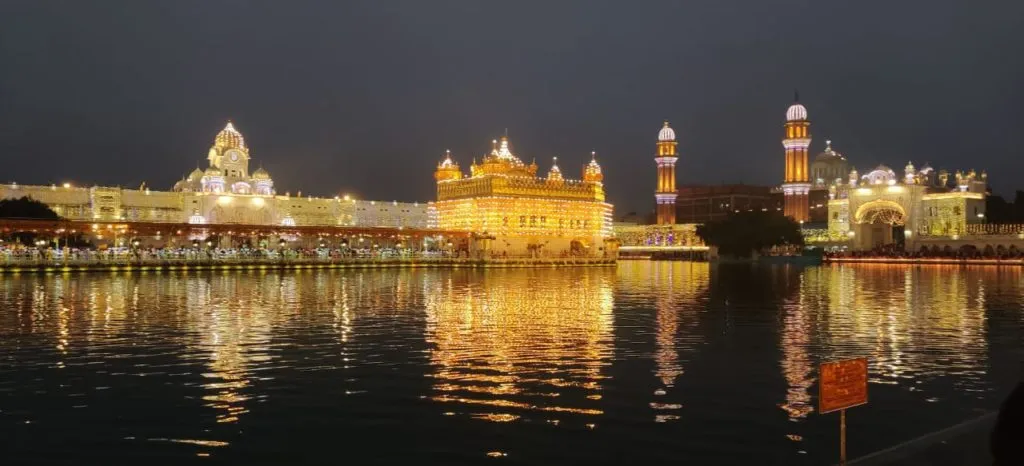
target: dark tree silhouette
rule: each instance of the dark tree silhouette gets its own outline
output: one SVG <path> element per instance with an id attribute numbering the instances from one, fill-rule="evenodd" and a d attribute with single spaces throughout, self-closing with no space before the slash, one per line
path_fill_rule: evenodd
<path id="1" fill-rule="evenodd" d="M 697 227 L 696 233 L 707 245 L 717 247 L 720 254 L 728 256 L 743 257 L 750 257 L 753 252 L 781 245 L 803 245 L 803 240 L 798 223 L 778 212 L 737 212 L 722 220 L 710 222 Z"/>
<path id="2" fill-rule="evenodd" d="M 6 199 L 0 200 L 0 218 L 19 219 L 32 219 L 57 220 L 61 217 L 45 204 L 26 196 L 16 199 Z"/>

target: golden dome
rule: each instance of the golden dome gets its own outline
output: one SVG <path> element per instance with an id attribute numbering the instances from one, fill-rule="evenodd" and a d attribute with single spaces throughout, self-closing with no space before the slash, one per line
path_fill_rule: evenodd
<path id="1" fill-rule="evenodd" d="M 258 180 L 269 180 L 270 176 L 268 172 L 261 167 L 253 172 L 252 178 Z"/>
<path id="2" fill-rule="evenodd" d="M 205 171 L 205 175 L 208 176 L 222 176 L 223 172 L 219 169 L 213 166 L 209 166 Z"/>
<path id="3" fill-rule="evenodd" d="M 442 161 L 438 163 L 437 169 L 435 172 L 435 180 L 439 181 L 460 179 L 462 176 L 459 166 L 451 158 L 450 151 L 446 151 L 445 157 Z"/>
<path id="4" fill-rule="evenodd" d="M 488 154 L 484 156 L 483 161 L 479 164 L 475 163 L 470 167 L 471 171 L 471 176 L 498 175 L 513 177 L 536 177 L 536 164 L 525 165 L 522 160 L 511 152 L 509 141 L 506 135 L 499 140 L 492 141 L 492 151 Z"/>
<path id="5" fill-rule="evenodd" d="M 198 181 L 203 175 L 203 171 L 201 171 L 198 167 L 195 169 L 188 175 L 187 180 L 190 181 Z"/>
<path id="6" fill-rule="evenodd" d="M 215 136 L 215 147 L 218 149 L 229 149 L 231 148 L 247 150 L 244 140 L 244 137 L 234 127 L 232 123 L 229 120 L 225 128 Z"/>
<path id="7" fill-rule="evenodd" d="M 584 169 L 583 180 L 589 182 L 601 182 L 603 179 L 603 175 L 601 167 L 596 161 L 596 152 L 592 152 L 592 159 L 588 165 Z"/>
<path id="8" fill-rule="evenodd" d="M 561 182 L 565 180 L 557 164 L 557 157 L 553 157 L 553 162 L 552 166 L 547 175 L 547 180 L 550 182 Z"/>

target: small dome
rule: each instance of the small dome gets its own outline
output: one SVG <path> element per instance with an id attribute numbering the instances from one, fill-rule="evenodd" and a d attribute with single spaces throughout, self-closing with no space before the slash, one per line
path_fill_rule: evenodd
<path id="1" fill-rule="evenodd" d="M 236 148 L 237 149 L 246 149 L 246 147 L 243 136 L 234 127 L 232 123 L 229 120 L 225 127 L 215 138 L 215 146 L 220 149 Z"/>
<path id="2" fill-rule="evenodd" d="M 557 157 L 554 157 L 552 166 L 546 178 L 550 181 L 560 181 L 564 180 L 560 169 L 557 165 Z"/>
<path id="3" fill-rule="evenodd" d="M 808 119 L 808 115 L 807 110 L 801 103 L 795 103 L 788 108 L 786 115 L 787 121 L 804 121 Z"/>
<path id="4" fill-rule="evenodd" d="M 223 172 L 219 169 L 213 166 L 209 166 L 205 171 L 205 175 L 208 176 L 222 176 Z"/>
<path id="5" fill-rule="evenodd" d="M 896 183 L 897 178 L 895 172 L 885 165 L 880 165 L 875 169 L 867 174 L 863 175 L 862 179 L 866 180 L 868 184 L 876 185 L 877 184 L 887 184 L 891 185 Z"/>
<path id="6" fill-rule="evenodd" d="M 439 163 L 438 168 L 446 169 L 455 168 L 457 169 L 458 167 L 451 158 L 450 154 L 450 150 L 446 150 L 445 158 Z"/>
<path id="7" fill-rule="evenodd" d="M 826 147 L 824 151 L 815 157 L 815 161 L 829 162 L 840 161 L 846 160 L 842 154 L 837 152 L 832 149 L 831 144 L 831 140 L 826 140 Z"/>
<path id="8" fill-rule="evenodd" d="M 584 169 L 584 175 L 583 177 L 584 181 L 602 181 L 603 177 L 602 170 L 600 166 L 596 161 L 596 153 L 592 151 L 592 160 L 588 163 Z"/>
<path id="9" fill-rule="evenodd" d="M 203 175 L 203 171 L 201 171 L 198 167 L 195 169 L 188 175 L 187 180 L 190 181 L 196 181 L 200 179 Z"/>
<path id="10" fill-rule="evenodd" d="M 252 173 L 252 179 L 263 180 L 269 180 L 270 176 L 268 172 L 261 167 L 260 167 Z"/>
<path id="11" fill-rule="evenodd" d="M 675 141 L 676 137 L 674 130 L 669 126 L 669 122 L 666 120 L 664 123 L 663 128 L 659 131 L 658 136 L 658 140 L 662 142 L 671 141 Z"/>

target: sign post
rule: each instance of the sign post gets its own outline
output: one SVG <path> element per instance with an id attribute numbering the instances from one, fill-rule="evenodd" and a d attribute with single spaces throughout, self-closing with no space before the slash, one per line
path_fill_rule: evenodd
<path id="1" fill-rule="evenodd" d="M 862 358 L 823 363 L 820 365 L 819 400 L 819 413 L 823 414 L 840 410 L 840 464 L 845 465 L 847 460 L 846 449 L 846 408 L 867 404 L 867 360 Z"/>

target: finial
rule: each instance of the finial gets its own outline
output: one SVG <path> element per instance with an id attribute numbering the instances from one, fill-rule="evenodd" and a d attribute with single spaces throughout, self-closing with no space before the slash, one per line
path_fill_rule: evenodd
<path id="1" fill-rule="evenodd" d="M 592 151 L 591 156 L 592 154 L 592 161 L 596 161 L 596 151 Z"/>
<path id="2" fill-rule="evenodd" d="M 795 87 L 794 90 L 794 102 L 797 103 L 799 102 L 799 93 L 797 89 Z"/>
<path id="3" fill-rule="evenodd" d="M 553 159 L 553 163 L 557 164 L 557 156 L 554 156 Z"/>
<path id="4" fill-rule="evenodd" d="M 663 127 L 669 127 L 669 121 L 670 120 L 666 119 L 665 118 Z"/>
<path id="5" fill-rule="evenodd" d="M 508 128 L 506 127 L 504 131 L 504 135 L 507 139 L 508 135 Z"/>

